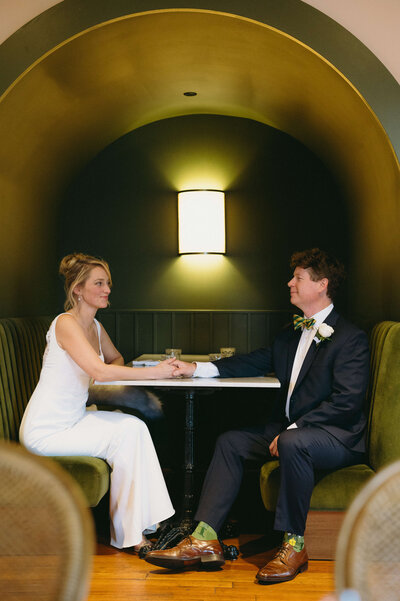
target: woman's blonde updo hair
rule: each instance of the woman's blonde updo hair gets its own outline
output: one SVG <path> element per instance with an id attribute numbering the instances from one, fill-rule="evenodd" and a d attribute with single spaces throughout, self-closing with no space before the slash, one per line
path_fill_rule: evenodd
<path id="1" fill-rule="evenodd" d="M 65 282 L 64 286 L 66 295 L 64 306 L 65 311 L 75 307 L 77 303 L 77 298 L 73 291 L 76 286 L 84 284 L 93 268 L 100 267 L 104 269 L 109 279 L 109 284 L 111 287 L 111 276 L 109 266 L 105 260 L 80 253 L 73 253 L 64 257 L 61 261 L 59 269 L 59 273 L 65 278 Z"/>

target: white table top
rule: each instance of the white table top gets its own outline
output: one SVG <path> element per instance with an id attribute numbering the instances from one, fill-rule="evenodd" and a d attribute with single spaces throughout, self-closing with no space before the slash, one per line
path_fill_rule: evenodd
<path id="1" fill-rule="evenodd" d="M 228 378 L 183 378 L 183 377 L 167 379 L 147 380 L 125 380 L 105 382 L 94 381 L 95 385 L 133 386 L 192 388 L 245 388 L 280 388 L 280 383 L 276 377 L 264 377 Z"/>
<path id="2" fill-rule="evenodd" d="M 94 385 L 133 386 L 187 388 L 279 388 L 280 384 L 277 377 L 265 376 L 263 377 L 207 378 L 187 378 L 181 377 L 168 379 L 146 380 L 125 380 L 106 382 L 101 382 L 95 381 Z M 161 355 L 153 354 L 142 354 L 134 362 L 137 367 L 139 362 L 154 361 L 160 360 Z M 181 355 L 182 361 L 208 361 L 208 355 Z"/>

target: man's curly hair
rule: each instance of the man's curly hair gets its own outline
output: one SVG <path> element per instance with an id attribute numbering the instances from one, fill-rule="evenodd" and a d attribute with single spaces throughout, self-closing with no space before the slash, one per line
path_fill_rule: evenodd
<path id="1" fill-rule="evenodd" d="M 328 283 L 327 294 L 333 301 L 341 284 L 345 278 L 345 269 L 342 263 L 337 259 L 328 253 L 318 248 L 296 252 L 292 254 L 290 265 L 293 270 L 298 267 L 310 270 L 310 276 L 313 281 L 318 281 L 324 278 L 328 278 Z"/>

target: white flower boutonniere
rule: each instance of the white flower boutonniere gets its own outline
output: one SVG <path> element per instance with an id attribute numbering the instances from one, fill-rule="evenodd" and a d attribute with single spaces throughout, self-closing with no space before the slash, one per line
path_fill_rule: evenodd
<path id="1" fill-rule="evenodd" d="M 326 323 L 322 323 L 317 330 L 315 338 L 317 339 L 317 343 L 325 341 L 329 341 L 331 337 L 334 332 L 334 329 Z"/>

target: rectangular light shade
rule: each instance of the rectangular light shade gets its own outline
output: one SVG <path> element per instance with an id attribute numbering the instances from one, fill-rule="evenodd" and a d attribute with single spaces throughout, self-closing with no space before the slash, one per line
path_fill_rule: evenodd
<path id="1" fill-rule="evenodd" d="M 225 197 L 224 192 L 219 191 L 197 190 L 192 191 L 186 191 L 178 193 L 178 218 L 179 254 L 194 253 L 225 253 Z"/>

